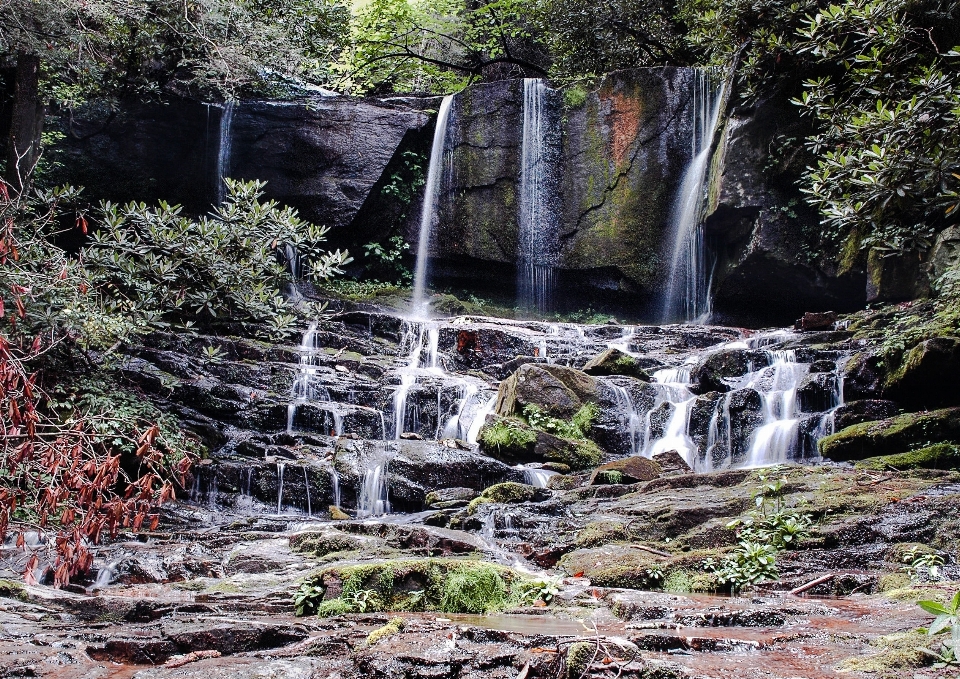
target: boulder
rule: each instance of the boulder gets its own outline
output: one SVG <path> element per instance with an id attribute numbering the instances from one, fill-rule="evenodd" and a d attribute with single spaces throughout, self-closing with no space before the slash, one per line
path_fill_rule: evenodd
<path id="1" fill-rule="evenodd" d="M 723 393 L 729 391 L 730 387 L 724 380 L 745 375 L 749 370 L 751 357 L 749 351 L 742 349 L 726 349 L 706 354 L 691 371 L 691 381 L 695 386 L 696 393 L 719 392 Z"/>
<path id="2" fill-rule="evenodd" d="M 620 350 L 615 348 L 608 348 L 607 350 L 591 359 L 583 366 L 583 371 L 589 375 L 602 376 L 620 375 L 632 377 L 650 382 L 649 376 L 636 359 Z"/>
<path id="3" fill-rule="evenodd" d="M 870 457 L 903 453 L 932 441 L 960 441 L 960 407 L 920 413 L 909 413 L 878 421 L 866 422 L 848 427 L 837 433 L 820 440 L 818 446 L 821 455 L 835 461 L 858 460 Z"/>
<path id="4" fill-rule="evenodd" d="M 881 470 L 894 469 L 900 470 L 921 468 L 930 469 L 960 469 L 960 446 L 950 443 L 940 443 L 904 453 L 867 458 L 856 463 L 856 468 L 863 469 Z"/>
<path id="5" fill-rule="evenodd" d="M 804 331 L 832 330 L 837 320 L 837 313 L 832 311 L 826 312 L 805 312 L 803 316 L 796 322 L 794 329 Z"/>
<path id="6" fill-rule="evenodd" d="M 936 289 L 938 280 L 943 274 L 952 269 L 960 269 L 960 225 L 955 225 L 945 229 L 939 233 L 936 240 L 927 257 L 927 271 L 931 285 Z"/>
<path id="7" fill-rule="evenodd" d="M 658 463 L 650 459 L 638 456 L 631 457 L 606 463 L 598 467 L 590 477 L 589 485 L 594 485 L 600 483 L 634 483 L 653 480 L 661 475 L 662 469 Z"/>
<path id="8" fill-rule="evenodd" d="M 874 399 L 864 399 L 850 402 L 838 407 L 834 412 L 834 420 L 835 430 L 839 431 L 855 424 L 891 418 L 898 414 L 900 408 L 893 401 Z"/>
<path id="9" fill-rule="evenodd" d="M 527 364 L 522 366 L 512 375 L 501 383 L 496 401 L 495 412 L 503 417 L 519 413 L 528 405 L 535 405 L 553 417 L 570 418 L 587 402 L 597 401 L 597 384 L 594 378 L 579 370 L 556 365 Z"/>
<path id="10" fill-rule="evenodd" d="M 652 456 L 652 460 L 660 466 L 660 476 L 674 476 L 693 473 L 692 469 L 680 454 L 674 450 L 670 450 Z"/>
<path id="11" fill-rule="evenodd" d="M 838 403 L 837 376 L 828 372 L 816 372 L 805 376 L 801 381 L 797 389 L 797 396 L 802 413 L 815 413 L 827 411 L 832 408 Z"/>
<path id="12" fill-rule="evenodd" d="M 868 302 L 898 302 L 916 299 L 929 293 L 928 281 L 923 271 L 923 253 L 916 250 L 894 253 L 883 250 L 871 249 L 867 256 L 867 274 L 866 296 Z"/>
<path id="13" fill-rule="evenodd" d="M 843 390 L 845 398 L 852 400 L 875 400 L 883 397 L 883 389 L 886 378 L 886 366 L 881 356 L 877 352 L 858 352 L 848 360 L 842 368 Z"/>
<path id="14" fill-rule="evenodd" d="M 471 488 L 457 487 L 443 488 L 429 492 L 425 497 L 424 504 L 433 509 L 441 509 L 450 508 L 456 506 L 464 506 L 474 499 L 478 494 L 477 490 Z"/>
<path id="15" fill-rule="evenodd" d="M 910 409 L 915 410 L 960 405 L 960 389 L 956 388 L 960 380 L 960 337 L 939 337 L 926 340 L 911 349 L 903 359 L 898 370 L 888 376 L 884 389 L 884 395 Z"/>

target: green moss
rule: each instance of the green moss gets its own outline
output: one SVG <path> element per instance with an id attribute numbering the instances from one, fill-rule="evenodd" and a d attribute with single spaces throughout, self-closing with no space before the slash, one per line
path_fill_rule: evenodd
<path id="1" fill-rule="evenodd" d="M 16 598 L 22 598 L 26 596 L 25 589 L 23 584 L 9 579 L 0 579 L 0 596 Z"/>
<path id="2" fill-rule="evenodd" d="M 395 617 L 385 625 L 375 630 L 369 634 L 366 640 L 367 645 L 371 646 L 375 644 L 379 641 L 389 636 L 395 635 L 403 630 L 405 626 L 405 621 L 401 618 Z"/>
<path id="3" fill-rule="evenodd" d="M 603 452 L 595 442 L 588 440 L 576 441 L 572 450 L 563 454 L 556 460 L 567 464 L 574 469 L 587 469 L 598 466 L 603 456 Z"/>
<path id="4" fill-rule="evenodd" d="M 611 521 L 601 521 L 588 524 L 578 533 L 574 544 L 578 548 L 584 548 L 600 546 L 611 543 L 625 541 L 629 539 L 628 531 L 623 523 Z"/>
<path id="5" fill-rule="evenodd" d="M 532 486 L 514 482 L 506 482 L 487 487 L 480 496 L 471 501 L 466 510 L 472 515 L 481 504 L 490 503 L 517 503 L 530 501 L 536 496 L 537 490 Z"/>
<path id="6" fill-rule="evenodd" d="M 355 612 L 355 608 L 348 602 L 340 598 L 333 599 L 321 602 L 317 607 L 317 616 L 321 618 L 337 616 Z"/>
<path id="7" fill-rule="evenodd" d="M 301 589 L 312 589 L 318 602 L 303 608 L 309 610 L 316 609 L 321 616 L 330 616 L 353 612 L 420 611 L 483 613 L 506 608 L 515 600 L 514 587 L 520 592 L 524 576 L 511 569 L 482 561 L 428 558 L 329 567 L 305 582 Z M 323 600 L 331 586 L 339 586 L 339 596 Z"/>
<path id="8" fill-rule="evenodd" d="M 599 470 L 593 480 L 594 485 L 618 485 L 624 483 L 624 475 L 622 472 L 615 470 Z"/>
<path id="9" fill-rule="evenodd" d="M 960 467 L 960 446 L 952 443 L 940 443 L 903 453 L 869 458 L 857 462 L 855 466 L 860 469 L 882 470 L 892 468 L 901 470 L 921 468 L 930 469 L 954 469 Z"/>
<path id="10" fill-rule="evenodd" d="M 952 440 L 954 436 L 960 435 L 960 410 L 956 407 L 919 413 L 908 413 L 883 420 L 860 423 L 846 428 L 837 433 L 819 440 L 818 446 L 821 455 L 836 461 L 855 460 L 878 456 L 903 453 L 932 441 Z"/>
<path id="11" fill-rule="evenodd" d="M 908 632 L 881 637 L 871 642 L 871 646 L 877 649 L 876 653 L 863 657 L 851 658 L 844 661 L 841 666 L 842 671 L 864 672 L 876 675 L 877 679 L 898 679 L 903 676 L 903 671 L 923 667 L 931 664 L 931 657 L 917 649 L 929 644 L 929 637 L 918 632 Z"/>
<path id="12" fill-rule="evenodd" d="M 205 582 L 198 580 L 192 580 L 188 581 L 176 582 L 169 584 L 172 588 L 185 591 L 201 591 L 206 589 L 207 585 Z"/>
<path id="13" fill-rule="evenodd" d="M 498 568 L 488 564 L 473 564 L 459 568 L 450 573 L 445 582 L 440 607 L 444 612 L 457 613 L 486 613 L 503 608 L 507 600 L 508 590 Z"/>
<path id="14" fill-rule="evenodd" d="M 566 658 L 566 679 L 580 679 L 587 674 L 588 666 L 597 654 L 597 645 L 589 642 L 577 642 L 570 645 L 567 651 Z"/>
<path id="15" fill-rule="evenodd" d="M 563 90 L 564 105 L 568 109 L 574 109 L 582 107 L 586 101 L 589 92 L 581 85 L 573 85 Z"/>
<path id="16" fill-rule="evenodd" d="M 491 424 L 483 427 L 479 436 L 479 441 L 483 446 L 511 452 L 522 452 L 535 443 L 536 439 L 536 433 L 522 422 L 513 418 L 500 418 Z"/>
<path id="17" fill-rule="evenodd" d="M 320 557 L 333 553 L 358 550 L 364 543 L 363 538 L 341 533 L 323 533 L 311 534 L 296 535 L 291 540 L 291 548 L 294 552 L 310 554 Z"/>
<path id="18" fill-rule="evenodd" d="M 884 593 L 891 592 L 909 587 L 911 583 L 910 577 L 906 573 L 900 572 L 895 573 L 888 573 L 883 575 L 879 578 L 877 588 L 879 592 Z"/>
<path id="19" fill-rule="evenodd" d="M 678 593 L 704 593 L 717 591 L 719 587 L 715 574 L 680 568 L 668 572 L 663 580 L 662 589 L 667 592 Z"/>

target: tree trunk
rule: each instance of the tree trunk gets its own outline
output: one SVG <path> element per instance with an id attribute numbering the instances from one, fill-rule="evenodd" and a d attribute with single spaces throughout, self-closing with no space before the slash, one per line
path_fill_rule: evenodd
<path id="1" fill-rule="evenodd" d="M 20 193 L 28 183 L 40 153 L 40 139 L 44 114 L 44 110 L 39 95 L 39 70 L 40 60 L 38 56 L 20 53 L 18 56 L 10 134 L 7 145 L 7 153 L 5 179 L 13 191 Z"/>

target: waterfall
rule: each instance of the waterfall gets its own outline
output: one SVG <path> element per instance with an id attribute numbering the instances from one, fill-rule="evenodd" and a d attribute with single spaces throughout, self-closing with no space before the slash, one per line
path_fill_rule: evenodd
<path id="1" fill-rule="evenodd" d="M 277 509 L 277 515 L 281 514 L 284 482 L 285 463 L 277 463 L 278 486 Z"/>
<path id="2" fill-rule="evenodd" d="M 331 467 L 330 472 L 330 477 L 332 488 L 333 498 L 335 507 L 340 508 L 341 502 L 340 480 L 339 475 L 335 468 Z"/>
<path id="3" fill-rule="evenodd" d="M 657 388 L 657 397 L 653 408 L 646 414 L 644 436 L 645 446 L 644 453 L 647 457 L 673 450 L 679 453 L 692 468 L 695 464 L 697 449 L 695 444 L 688 434 L 691 408 L 697 397 L 687 388 L 690 378 L 690 367 L 683 367 L 662 369 L 654 372 L 652 384 Z M 653 425 L 652 414 L 665 403 L 671 405 L 671 413 L 664 427 L 662 436 L 655 439 L 652 436 Z"/>
<path id="4" fill-rule="evenodd" d="M 454 95 L 447 95 L 441 102 L 432 144 L 420 223 L 419 236 L 414 278 L 414 286 L 411 311 L 414 318 L 424 318 L 428 316 L 428 305 L 426 301 L 426 285 L 428 276 L 430 243 L 437 216 L 443 171 L 443 159 L 446 143 L 449 117 Z"/>
<path id="5" fill-rule="evenodd" d="M 234 104 L 233 100 L 227 100 L 221 110 L 219 129 L 219 140 L 217 164 L 217 194 L 218 204 L 223 204 L 227 192 L 224 180 L 229 174 L 232 148 L 232 122 L 234 110 Z"/>
<path id="6" fill-rule="evenodd" d="M 534 467 L 526 467 L 521 465 L 518 469 L 522 470 L 524 474 L 524 479 L 526 484 L 539 488 L 547 488 L 549 480 L 552 476 L 556 476 L 558 472 L 543 469 Z"/>
<path id="7" fill-rule="evenodd" d="M 663 301 L 662 322 L 693 321 L 704 322 L 712 312 L 710 291 L 712 275 L 712 264 L 707 252 L 701 220 L 706 190 L 712 143 L 718 123 L 723 86 L 715 90 L 708 72 L 697 69 L 694 74 L 692 93 L 691 161 L 685 171 L 671 211 L 670 227 L 672 231 L 670 265 Z"/>
<path id="8" fill-rule="evenodd" d="M 406 426 L 407 397 L 410 390 L 416 383 L 419 374 L 425 370 L 435 374 L 444 373 L 439 367 L 439 329 L 435 324 L 404 322 L 401 340 L 401 354 L 406 350 L 406 366 L 400 370 L 400 383 L 393 395 L 394 428 L 393 433 L 394 439 L 399 439 Z"/>
<path id="9" fill-rule="evenodd" d="M 521 307 L 542 312 L 549 310 L 554 287 L 554 268 L 557 262 L 559 247 L 559 227 L 556 211 L 558 201 L 556 171 L 559 159 L 559 127 L 552 101 L 556 93 L 541 79 L 524 78 L 524 86 L 519 209 L 518 258 L 518 302 Z"/>
<path id="10" fill-rule="evenodd" d="M 466 439 L 468 443 L 477 444 L 480 430 L 484 424 L 488 415 L 492 413 L 495 407 L 498 394 L 494 393 L 478 410 L 474 416 L 469 428 Z"/>
<path id="11" fill-rule="evenodd" d="M 369 467 L 365 472 L 358 500 L 358 506 L 357 517 L 362 518 L 390 513 L 390 507 L 387 481 L 388 461 L 383 461 Z"/>
<path id="12" fill-rule="evenodd" d="M 312 516 L 312 509 L 310 489 L 309 479 L 306 464 L 303 469 L 307 507 L 308 516 Z"/>

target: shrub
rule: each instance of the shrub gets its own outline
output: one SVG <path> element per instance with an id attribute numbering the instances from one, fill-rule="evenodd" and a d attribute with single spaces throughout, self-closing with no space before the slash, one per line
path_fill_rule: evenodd
<path id="1" fill-rule="evenodd" d="M 95 283 L 104 295 L 108 310 L 142 318 L 152 327 L 211 325 L 229 320 L 255 333 L 261 324 L 269 324 L 272 336 L 281 336 L 291 329 L 296 319 L 280 292 L 282 285 L 305 269 L 310 278 L 325 279 L 342 272 L 339 267 L 353 260 L 344 251 L 323 252 L 319 247 L 329 229 L 304 222 L 292 208 L 282 208 L 274 201 L 262 202 L 264 182 L 244 182 L 226 179 L 229 196 L 210 216 L 195 220 L 181 216 L 182 208 L 161 202 L 155 209 L 133 202 L 122 207 L 108 203 L 102 204 L 102 226 L 91 233 L 92 243 L 81 254 Z M 279 249 L 288 246 L 295 248 L 295 255 L 285 266 L 278 256 Z"/>

